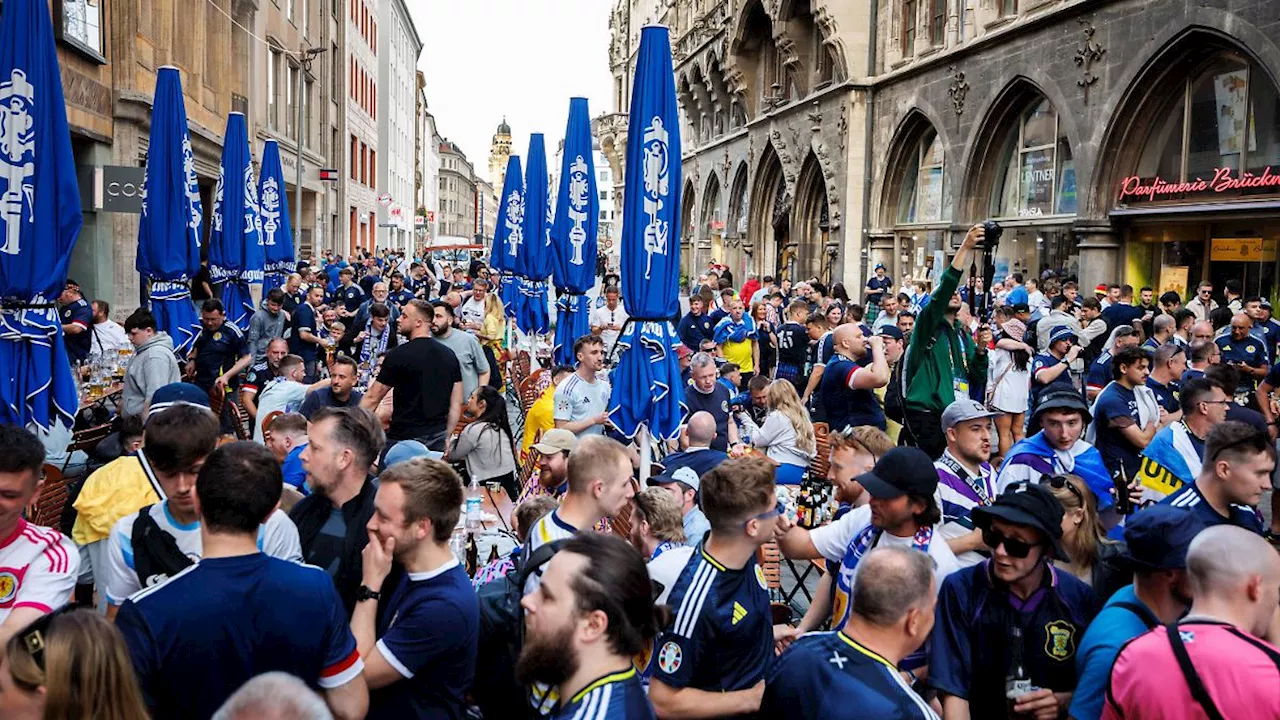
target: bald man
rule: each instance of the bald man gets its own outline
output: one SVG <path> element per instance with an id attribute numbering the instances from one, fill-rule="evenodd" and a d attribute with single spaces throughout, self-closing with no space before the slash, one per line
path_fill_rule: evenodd
<path id="1" fill-rule="evenodd" d="M 1280 632 L 1277 604 L 1280 600 L 1280 557 L 1262 537 L 1237 527 L 1216 526 L 1198 533 L 1187 552 L 1187 571 L 1192 600 L 1190 612 L 1173 627 L 1160 626 L 1126 645 L 1114 663 L 1103 718 L 1143 719 L 1199 716 L 1280 718 L 1280 684 L 1276 680 L 1280 651 L 1274 644 Z M 1178 655 L 1183 655 L 1203 690 L 1198 697 L 1192 692 Z M 1201 711 L 1187 710 L 1199 704 Z"/>
<path id="2" fill-rule="evenodd" d="M 687 467 L 695 471 L 699 477 L 728 458 L 726 453 L 710 447 L 716 436 L 717 429 L 716 420 L 711 414 L 705 411 L 694 412 L 683 430 L 688 443 L 687 449 L 669 455 L 663 460 L 664 474 L 670 475 L 679 467 Z"/>
<path id="3" fill-rule="evenodd" d="M 836 327 L 832 338 L 834 354 L 823 375 L 819 392 L 831 431 L 840 431 L 847 427 L 870 425 L 885 431 L 886 421 L 884 411 L 873 390 L 888 385 L 890 371 L 884 348 L 883 338 L 878 335 L 864 337 L 860 324 L 850 323 Z"/>

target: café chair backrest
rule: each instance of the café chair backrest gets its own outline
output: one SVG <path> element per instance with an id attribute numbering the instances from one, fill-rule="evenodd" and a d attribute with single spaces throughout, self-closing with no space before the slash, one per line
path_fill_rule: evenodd
<path id="1" fill-rule="evenodd" d="M 68 500 L 68 481 L 59 468 L 46 463 L 43 467 L 43 480 L 34 499 L 27 508 L 26 516 L 30 523 L 46 527 L 58 528 Z"/>

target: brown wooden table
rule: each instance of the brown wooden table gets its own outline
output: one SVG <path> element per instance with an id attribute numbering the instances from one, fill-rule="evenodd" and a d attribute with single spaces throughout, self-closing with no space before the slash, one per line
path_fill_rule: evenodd
<path id="1" fill-rule="evenodd" d="M 491 491 L 487 483 L 482 490 L 482 511 L 495 515 L 499 519 L 483 523 L 486 529 L 493 529 L 499 527 L 514 531 L 512 515 L 515 505 L 504 489 L 500 487 Z"/>

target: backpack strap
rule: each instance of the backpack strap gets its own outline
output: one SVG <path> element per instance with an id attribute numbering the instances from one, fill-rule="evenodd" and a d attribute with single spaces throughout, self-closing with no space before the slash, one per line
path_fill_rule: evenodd
<path id="1" fill-rule="evenodd" d="M 1166 634 L 1169 639 L 1172 649 L 1181 671 L 1188 685 L 1192 696 L 1201 707 L 1210 720 L 1225 720 L 1223 716 L 1208 693 L 1193 665 L 1183 642 L 1177 624 L 1166 627 Z"/>
<path id="2" fill-rule="evenodd" d="M 134 568 L 140 587 L 145 588 L 158 581 L 170 577 L 193 564 L 192 560 L 178 547 L 176 539 L 157 524 L 150 512 L 153 505 L 148 505 L 140 509 L 133 527 L 132 538 L 134 557 Z"/>
<path id="3" fill-rule="evenodd" d="M 1139 618 L 1146 626 L 1148 630 L 1153 629 L 1160 624 L 1157 618 L 1153 615 L 1149 609 L 1142 605 L 1125 601 L 1112 602 L 1110 606 L 1120 608 L 1129 611 Z"/>
<path id="4" fill-rule="evenodd" d="M 544 565 L 558 552 L 569 538 L 564 538 L 544 544 L 532 551 L 524 562 L 520 563 L 516 569 L 516 585 L 519 589 L 524 587 L 530 575 L 537 571 Z"/>

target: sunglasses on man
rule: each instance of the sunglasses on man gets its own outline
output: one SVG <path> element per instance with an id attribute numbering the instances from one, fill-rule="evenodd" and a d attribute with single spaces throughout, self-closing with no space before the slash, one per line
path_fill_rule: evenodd
<path id="1" fill-rule="evenodd" d="M 1002 545 L 1009 556 L 1016 559 L 1022 559 L 1027 557 L 1033 548 L 1037 547 L 1040 543 L 1031 543 L 1015 538 L 1007 536 L 991 528 L 984 528 L 982 532 L 982 539 L 984 544 L 993 550 L 997 549 Z"/>

